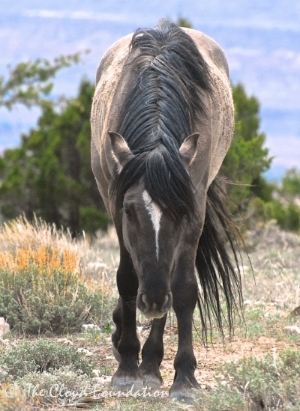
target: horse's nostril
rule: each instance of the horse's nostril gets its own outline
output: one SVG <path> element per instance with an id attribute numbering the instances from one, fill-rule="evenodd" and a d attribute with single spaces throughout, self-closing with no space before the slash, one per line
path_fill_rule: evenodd
<path id="1" fill-rule="evenodd" d="M 172 302 L 172 293 L 170 292 L 165 295 L 165 296 L 162 301 L 157 300 L 155 301 L 151 301 L 151 297 L 150 300 L 146 293 L 139 293 L 138 297 L 137 298 L 137 305 L 138 307 L 144 315 L 151 314 L 155 314 L 155 318 L 161 318 L 156 316 L 161 315 L 159 316 L 163 315 L 171 308 Z"/>
<path id="2" fill-rule="evenodd" d="M 149 308 L 149 304 L 147 300 L 146 294 L 142 294 L 142 301 L 144 304 L 147 311 Z"/>
<path id="3" fill-rule="evenodd" d="M 162 310 L 166 311 L 170 309 L 172 304 L 172 294 L 171 292 L 169 293 L 165 296 L 164 302 L 162 308 Z"/>

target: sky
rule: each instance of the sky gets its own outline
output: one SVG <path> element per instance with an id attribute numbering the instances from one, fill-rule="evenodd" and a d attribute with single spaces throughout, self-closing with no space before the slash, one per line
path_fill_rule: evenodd
<path id="1" fill-rule="evenodd" d="M 55 93 L 72 96 L 76 95 L 80 79 L 84 76 L 94 79 L 97 66 L 105 50 L 118 39 L 140 27 L 153 27 L 162 16 L 176 21 L 179 15 L 189 19 L 195 28 L 214 38 L 223 48 L 228 59 L 231 80 L 235 84 L 239 82 L 243 83 L 249 95 L 255 95 L 261 103 L 261 131 L 266 133 L 266 145 L 274 158 L 271 169 L 266 175 L 271 179 L 279 179 L 288 168 L 299 167 L 300 157 L 300 2 L 293 0 L 202 0 L 149 0 L 145 3 L 134 0 L 72 0 L 65 2 L 54 0 L 0 0 L 0 75 L 7 75 L 7 66 L 16 64 L 21 61 L 43 57 L 50 59 L 63 54 L 69 54 L 89 49 L 90 53 L 84 57 L 83 63 L 61 71 L 55 79 Z M 25 133 L 35 125 L 39 113 L 38 109 L 28 110 L 22 107 L 17 107 L 10 112 L 3 108 L 0 109 L 0 150 L 18 145 L 21 133 Z"/>

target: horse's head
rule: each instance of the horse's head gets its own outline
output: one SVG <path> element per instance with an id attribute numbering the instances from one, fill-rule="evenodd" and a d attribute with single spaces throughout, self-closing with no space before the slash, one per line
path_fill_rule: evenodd
<path id="1" fill-rule="evenodd" d="M 135 184 L 129 186 L 122 198 L 122 203 L 117 209 L 119 225 L 121 233 L 121 240 L 131 257 L 139 282 L 137 301 L 137 306 L 147 318 L 161 318 L 172 307 L 172 299 L 171 284 L 172 276 L 178 263 L 178 256 L 188 250 L 189 259 L 194 255 L 190 251 L 190 247 L 195 244 L 193 230 L 199 232 L 199 224 L 190 224 L 187 216 L 183 213 L 177 218 L 172 217 L 166 208 L 155 203 L 146 187 L 144 178 L 140 178 Z M 116 133 L 110 133 L 113 155 L 120 173 L 122 169 L 134 156 L 123 137 Z M 199 134 L 197 133 L 186 138 L 182 144 L 179 151 L 184 166 L 188 170 L 196 155 L 197 145 Z"/>

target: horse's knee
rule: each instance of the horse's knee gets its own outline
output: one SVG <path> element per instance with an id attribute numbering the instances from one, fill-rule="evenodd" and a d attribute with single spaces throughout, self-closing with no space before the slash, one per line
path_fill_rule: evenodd
<path id="1" fill-rule="evenodd" d="M 113 312 L 113 320 L 115 324 L 121 324 L 122 322 L 122 305 L 120 299 L 119 300 L 119 301 Z"/>
<path id="2" fill-rule="evenodd" d="M 183 286 L 182 281 L 180 284 L 180 282 L 172 284 L 173 303 L 173 307 L 176 312 L 177 307 L 178 309 L 182 309 L 182 307 L 191 307 L 191 309 L 194 309 L 197 302 L 198 296 L 198 286 L 196 281 L 194 282 L 189 282 Z"/>

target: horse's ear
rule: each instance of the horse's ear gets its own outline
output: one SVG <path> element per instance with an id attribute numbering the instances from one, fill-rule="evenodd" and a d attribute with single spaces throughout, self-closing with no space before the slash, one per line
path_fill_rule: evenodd
<path id="1" fill-rule="evenodd" d="M 197 145 L 200 134 L 201 133 L 194 133 L 185 138 L 179 150 L 182 159 L 185 164 L 186 167 L 190 166 L 194 159 L 197 153 Z"/>
<path id="2" fill-rule="evenodd" d="M 118 163 L 118 167 L 119 171 L 120 172 L 127 162 L 134 156 L 128 146 L 127 143 L 123 137 L 119 134 L 115 132 L 109 131 L 109 135 L 110 137 L 113 156 L 113 157 L 116 161 Z"/>

